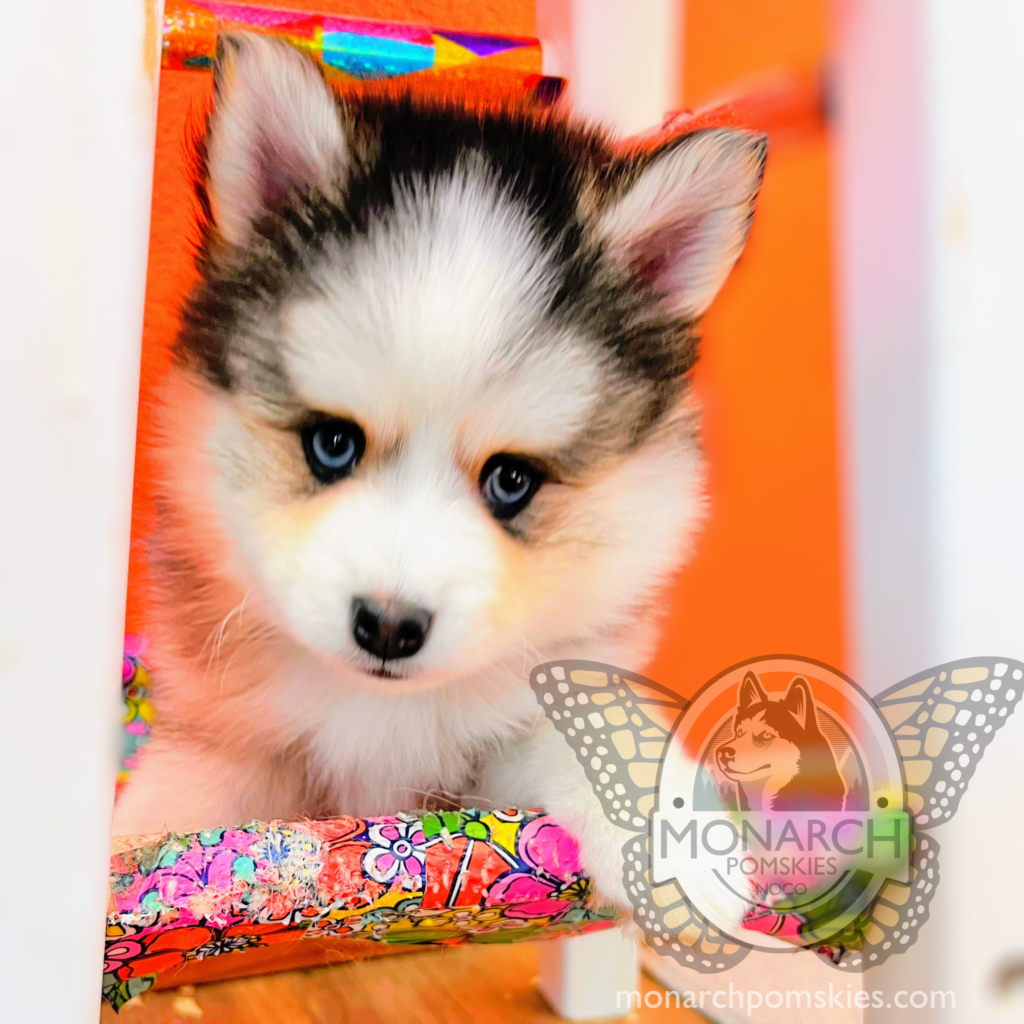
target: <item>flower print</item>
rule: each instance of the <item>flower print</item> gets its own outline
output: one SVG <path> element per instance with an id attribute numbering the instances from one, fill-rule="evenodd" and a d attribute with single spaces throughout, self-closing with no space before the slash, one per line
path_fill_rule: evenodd
<path id="1" fill-rule="evenodd" d="M 475 933 L 495 927 L 503 915 L 503 910 L 499 906 L 485 909 L 478 907 L 469 907 L 449 910 L 443 913 L 427 919 L 430 927 L 450 927 L 459 931 Z"/>
<path id="2" fill-rule="evenodd" d="M 135 884 L 132 871 L 112 878 L 112 888 L 118 913 L 125 921 L 138 924 L 172 920 L 185 924 L 199 924 L 203 919 L 219 927 L 235 923 L 244 918 L 244 909 L 238 905 L 250 885 L 253 860 L 248 855 L 254 836 L 240 829 L 216 829 L 189 837 L 187 845 L 179 841 L 180 837 L 169 839 L 159 846 L 142 851 L 146 864 L 136 863 L 131 853 L 122 856 L 112 867 L 135 868 L 142 876 Z"/>
<path id="3" fill-rule="evenodd" d="M 291 892 L 276 890 L 270 892 L 262 906 L 263 913 L 272 921 L 276 922 L 288 919 L 296 908 L 296 901 Z"/>
<path id="4" fill-rule="evenodd" d="M 399 878 L 399 873 L 404 872 L 404 879 L 410 888 L 420 889 L 425 868 L 425 838 L 419 821 L 405 821 L 395 818 L 380 820 L 369 828 L 369 837 L 372 845 L 363 856 L 362 867 L 368 877 L 380 883 L 389 883 Z"/>
<path id="5" fill-rule="evenodd" d="M 133 939 L 123 939 L 113 942 L 108 942 L 105 952 L 104 974 L 117 972 L 128 962 L 142 955 L 144 951 L 144 946 L 140 941 Z"/>
<path id="6" fill-rule="evenodd" d="M 484 906 L 502 906 L 506 908 L 506 917 L 512 919 L 548 918 L 554 923 L 562 918 L 585 899 L 588 886 L 582 876 L 578 846 L 573 838 L 547 816 L 541 816 L 526 823 L 519 833 L 519 855 L 530 870 L 513 872 L 504 875 L 491 885 L 484 900 Z"/>
<path id="7" fill-rule="evenodd" d="M 603 908 L 599 913 L 605 913 L 607 916 L 603 918 L 588 920 L 577 928 L 572 930 L 572 934 L 588 934 L 608 929 L 615 926 L 620 923 L 620 916 L 618 912 L 611 908 Z"/>
<path id="8" fill-rule="evenodd" d="M 158 931 L 133 941 L 119 940 L 107 947 L 108 973 L 112 973 L 121 980 L 155 974 L 180 965 L 193 956 L 195 950 L 209 943 L 215 934 L 207 927 L 192 926 Z M 134 946 L 141 946 L 137 953 Z"/>
<path id="9" fill-rule="evenodd" d="M 375 909 L 369 909 L 363 916 L 367 922 L 372 924 L 379 923 L 392 924 L 404 918 L 404 914 L 392 907 L 380 907 Z"/>
<path id="10" fill-rule="evenodd" d="M 126 720 L 130 714 L 131 718 L 125 723 L 125 731 L 130 735 L 134 737 L 144 737 L 148 736 L 148 729 L 145 721 L 138 720 L 139 716 L 137 710 L 132 710 L 133 701 L 129 698 L 127 702 L 128 706 L 128 711 L 126 715 Z M 136 746 L 140 745 L 137 740 Z"/>
<path id="11" fill-rule="evenodd" d="M 750 907 L 744 915 L 742 927 L 746 929 L 772 935 L 799 944 L 801 943 L 801 927 L 807 923 L 807 917 L 792 911 L 780 913 L 769 907 L 761 905 L 757 907 Z"/>
<path id="12" fill-rule="evenodd" d="M 124 980 L 119 980 L 115 975 L 107 973 L 103 976 L 102 993 L 103 997 L 117 1013 L 134 998 L 149 990 L 155 982 L 156 976 L 152 975 Z"/>
<path id="13" fill-rule="evenodd" d="M 365 820 L 346 815 L 322 820 L 312 820 L 304 824 L 306 829 L 323 842 L 342 842 L 354 839 L 367 829 Z"/>
<path id="14" fill-rule="evenodd" d="M 368 843 L 360 841 L 331 844 L 323 856 L 323 865 L 317 878 L 318 895 L 326 904 L 334 904 L 341 900 L 352 907 L 371 903 L 382 892 L 386 891 L 386 886 L 367 878 L 363 872 L 362 857 L 370 848 Z"/>
<path id="15" fill-rule="evenodd" d="M 310 930 L 310 936 L 321 935 L 342 936 L 359 934 L 365 931 L 369 923 L 366 917 L 362 915 L 356 915 L 345 918 L 341 921 L 325 921 L 317 925 L 315 930 Z"/>
<path id="16" fill-rule="evenodd" d="M 186 954 L 185 959 L 190 960 L 199 960 L 228 953 L 240 951 L 262 945 L 258 938 L 249 936 L 229 936 L 221 934 L 214 937 L 210 941 Z"/>
<path id="17" fill-rule="evenodd" d="M 250 923 L 237 924 L 227 928 L 220 934 L 220 938 L 227 942 L 239 942 L 246 940 L 247 945 L 256 945 L 263 946 L 296 940 L 304 936 L 306 929 L 288 924 L 270 922 L 262 923 Z"/>
<path id="18" fill-rule="evenodd" d="M 486 906 L 505 906 L 507 917 L 523 919 L 532 918 L 549 918 L 553 921 L 558 920 L 571 910 L 575 904 L 573 891 L 560 886 L 558 882 L 538 875 L 521 872 L 513 872 L 498 880 L 488 892 L 485 901 Z"/>
<path id="19" fill-rule="evenodd" d="M 515 809 L 495 809 L 490 812 L 494 817 L 500 821 L 510 823 L 517 823 L 523 821 L 526 816 L 526 811 Z"/>
<path id="20" fill-rule="evenodd" d="M 296 886 L 311 893 L 315 890 L 322 863 L 321 840 L 301 824 L 293 824 L 277 821 L 265 823 L 252 823 L 258 834 L 249 851 L 250 855 L 261 867 L 259 874 L 260 881 L 283 888 Z"/>
<path id="21" fill-rule="evenodd" d="M 291 941 L 302 937 L 303 930 L 277 924 L 244 923 L 219 930 L 198 926 L 158 930 L 142 937 L 117 938 L 107 943 L 105 956 L 104 973 L 123 980 L 157 974 L 179 966 L 188 961 L 259 946 Z"/>
<path id="22" fill-rule="evenodd" d="M 519 835 L 519 853 L 523 860 L 533 869 L 568 883 L 582 874 L 578 844 L 564 829 L 546 815 L 534 819 L 523 826 Z"/>

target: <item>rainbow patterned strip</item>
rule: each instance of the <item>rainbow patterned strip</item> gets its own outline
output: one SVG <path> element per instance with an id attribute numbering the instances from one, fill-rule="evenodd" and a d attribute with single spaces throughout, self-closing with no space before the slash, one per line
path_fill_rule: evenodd
<path id="1" fill-rule="evenodd" d="M 355 80 L 385 79 L 425 72 L 446 72 L 454 69 L 469 72 L 495 69 L 533 76 L 541 75 L 541 48 L 538 40 L 524 37 L 503 37 L 446 30 L 415 24 L 351 18 L 313 12 L 216 2 L 212 0 L 167 0 L 164 16 L 162 68 L 207 70 L 212 67 L 219 32 L 242 29 L 276 35 L 313 54 L 332 74 Z"/>

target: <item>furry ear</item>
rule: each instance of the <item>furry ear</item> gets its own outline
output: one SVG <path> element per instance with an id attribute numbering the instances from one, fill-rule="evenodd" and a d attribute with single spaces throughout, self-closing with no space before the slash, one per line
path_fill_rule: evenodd
<path id="1" fill-rule="evenodd" d="M 796 720 L 802 731 L 807 729 L 811 712 L 814 706 L 813 699 L 809 685 L 803 677 L 796 677 L 791 682 L 782 704 Z"/>
<path id="2" fill-rule="evenodd" d="M 219 36 L 215 69 L 215 97 L 206 147 L 207 187 L 215 225 L 226 240 L 237 245 L 245 243 L 254 220 L 283 201 L 296 186 L 317 187 L 325 192 L 338 183 L 345 165 L 347 148 L 339 104 L 316 65 L 293 47 L 275 38 L 249 33 L 226 33 Z"/>
<path id="3" fill-rule="evenodd" d="M 724 129 L 697 132 L 674 141 L 637 164 L 626 164 L 620 183 L 598 216 L 598 232 L 614 254 L 666 295 L 673 314 L 695 320 L 708 308 L 739 256 L 747 239 L 754 200 L 760 186 L 767 147 L 766 136 L 745 131 Z"/>
<path id="4" fill-rule="evenodd" d="M 739 710 L 741 714 L 752 706 L 768 701 L 767 695 L 755 673 L 748 670 L 741 683 L 739 689 Z"/>

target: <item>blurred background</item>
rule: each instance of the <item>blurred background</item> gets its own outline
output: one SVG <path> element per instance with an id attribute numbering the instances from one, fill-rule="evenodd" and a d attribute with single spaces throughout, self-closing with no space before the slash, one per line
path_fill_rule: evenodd
<path id="1" fill-rule="evenodd" d="M 692 561 L 668 592 L 667 629 L 647 675 L 688 695 L 737 660 L 787 652 L 829 662 L 874 693 L 933 663 L 974 655 L 1024 656 L 1024 532 L 1021 528 L 1024 350 L 1018 303 L 1024 271 L 1020 108 L 1024 93 L 1024 6 L 1007 0 L 370 0 L 275 0 L 286 6 L 541 38 L 546 71 L 569 79 L 569 101 L 627 134 L 655 126 L 665 112 L 737 101 L 744 121 L 770 132 L 770 153 L 749 247 L 705 320 L 696 377 L 710 471 L 711 514 Z M 103 854 L 103 836 L 89 832 L 104 806 L 105 753 L 80 734 L 107 721 L 94 700 L 120 640 L 139 320 L 143 323 L 126 628 L 137 629 L 145 579 L 141 547 L 150 522 L 147 403 L 166 366 L 181 297 L 191 283 L 191 205 L 181 132 L 210 91 L 210 76 L 165 69 L 154 104 L 156 16 L 125 0 L 83 5 L 47 0 L 17 13 L 11 37 L 28 41 L 8 65 L 0 149 L 9 337 L 0 349 L 0 376 L 19 382 L 0 412 L 5 437 L 20 440 L 1 456 L 6 492 L 0 519 L 0 666 L 8 715 L 5 770 L 24 772 L 26 743 L 17 726 L 33 718 L 39 649 L 82 669 L 50 687 L 50 723 L 66 754 L 36 785 L 60 797 L 84 842 L 80 883 Z M 868 977 L 868 988 L 956 990 L 957 1010 L 916 1012 L 920 1020 L 1024 1020 L 1024 909 L 1016 853 L 1024 843 L 1024 724 L 1018 714 L 986 756 L 957 820 L 939 831 L 943 880 L 929 926 L 913 949 Z M 7 940 L 2 953 L 27 976 L 41 967 Z M 6 811 L 46 823 L 33 801 L 18 798 Z M 146 187 L 156 139 L 150 234 Z M 866 1020 L 884 1022 L 897 1011 L 870 1010 Z M 79 790 L 68 800 L 66 778 L 74 770 Z M 103 266 L 122 268 L 114 286 Z"/>

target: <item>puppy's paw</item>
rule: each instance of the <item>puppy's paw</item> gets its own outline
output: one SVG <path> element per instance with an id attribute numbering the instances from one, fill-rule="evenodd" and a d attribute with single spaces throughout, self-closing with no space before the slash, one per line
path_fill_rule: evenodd
<path id="1" fill-rule="evenodd" d="M 629 841 L 636 838 L 633 834 L 611 824 L 602 818 L 590 818 L 575 836 L 580 847 L 580 857 L 583 868 L 592 883 L 596 905 L 606 907 L 610 906 L 631 914 L 633 907 L 625 886 L 624 873 L 625 860 L 623 848 Z"/>

